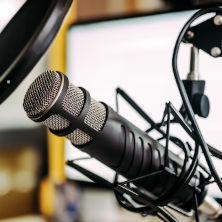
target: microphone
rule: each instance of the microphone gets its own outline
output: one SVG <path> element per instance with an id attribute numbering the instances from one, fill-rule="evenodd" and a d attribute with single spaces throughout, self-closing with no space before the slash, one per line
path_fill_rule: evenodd
<path id="1" fill-rule="evenodd" d="M 132 179 L 146 175 L 161 170 L 164 164 L 165 150 L 163 146 L 133 124 L 117 113 L 110 107 L 104 103 L 94 100 L 86 90 L 72 85 L 64 74 L 56 71 L 47 71 L 38 77 L 30 86 L 25 96 L 23 106 L 29 118 L 36 122 L 41 122 L 50 129 L 51 132 L 59 136 L 64 136 L 71 141 L 73 145 L 100 161 L 115 171 L 128 179 Z M 207 192 L 205 186 L 199 186 L 203 182 L 205 178 L 202 172 L 197 170 L 195 174 L 188 185 L 180 187 L 179 192 L 173 192 L 174 186 L 183 168 L 183 160 L 169 150 L 169 161 L 168 166 L 170 173 L 157 174 L 142 181 L 135 182 L 136 186 L 147 191 L 154 200 L 157 197 L 165 194 L 170 191 L 172 193 L 167 203 L 163 202 L 157 204 L 164 205 L 171 204 L 187 212 L 194 209 L 194 188 L 198 186 L 198 190 L 197 201 L 199 206 L 203 204 Z M 189 167 L 189 163 L 186 163 L 185 172 Z"/>

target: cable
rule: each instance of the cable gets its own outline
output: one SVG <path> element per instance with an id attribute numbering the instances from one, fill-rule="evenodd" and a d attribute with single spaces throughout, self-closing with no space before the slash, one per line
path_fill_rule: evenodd
<path id="1" fill-rule="evenodd" d="M 178 54 L 180 46 L 181 43 L 188 29 L 193 22 L 194 21 L 201 16 L 208 13 L 214 13 L 214 12 L 218 13 L 222 13 L 222 9 L 218 8 L 210 8 L 208 9 L 203 9 L 195 13 L 187 22 L 184 26 L 180 33 L 176 42 L 173 54 L 172 63 L 174 75 L 179 91 L 181 96 L 188 115 L 193 127 L 195 136 L 196 136 L 197 140 L 197 141 L 200 145 L 206 160 L 211 173 L 215 180 L 220 190 L 222 191 L 222 183 L 218 174 L 215 168 L 210 155 L 210 152 L 200 130 L 194 115 L 193 109 L 192 108 L 188 97 L 182 81 L 180 78 L 177 63 Z"/>
<path id="2" fill-rule="evenodd" d="M 195 218 L 196 222 L 200 222 L 199 218 L 198 207 L 198 203 L 197 196 L 194 190 L 194 195 L 195 209 Z"/>

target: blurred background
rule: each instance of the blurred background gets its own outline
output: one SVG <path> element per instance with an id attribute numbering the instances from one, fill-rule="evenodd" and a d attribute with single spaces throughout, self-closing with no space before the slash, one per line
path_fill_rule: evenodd
<path id="1" fill-rule="evenodd" d="M 65 160 L 85 156 L 67 141 L 52 135 L 42 126 L 32 122 L 27 118 L 22 106 L 25 93 L 29 86 L 36 77 L 47 69 L 55 69 L 68 74 L 71 82 L 78 86 L 82 86 L 89 90 L 94 98 L 105 102 L 115 108 L 115 88 L 120 86 L 128 92 L 156 121 L 160 120 L 164 108 L 164 104 L 170 100 L 180 109 L 181 101 L 173 77 L 171 67 L 171 58 L 174 43 L 181 28 L 188 18 L 199 8 L 218 4 L 222 2 L 217 0 L 80 0 L 76 0 L 58 36 L 49 50 L 24 81 L 13 94 L 0 107 L 0 221 L 42 221 L 109 222 L 152 221 L 160 221 L 155 218 L 143 218 L 125 211 L 119 207 L 112 192 L 90 182 L 76 171 L 65 167 Z M 219 117 L 222 110 L 219 98 L 221 88 L 219 84 L 222 77 L 220 73 L 221 59 L 214 59 L 203 53 L 201 57 L 201 65 L 200 72 L 207 81 L 207 93 L 212 104 L 212 111 L 208 120 L 199 120 L 206 138 L 218 147 L 222 147 L 220 139 L 221 129 L 218 125 Z M 25 1 L 26 0 L 0 0 L 0 32 Z M 147 125 L 121 100 L 120 112 L 140 128 L 146 129 Z M 83 165 L 112 181 L 113 172 L 95 161 L 83 163 Z M 189 47 L 184 47 L 179 61 L 183 78 L 189 71 Z M 219 195 L 217 190 L 213 187 L 210 192 L 215 196 Z M 184 221 L 190 221 L 193 219 L 180 217 Z M 220 163 L 216 163 L 218 167 L 222 166 Z"/>

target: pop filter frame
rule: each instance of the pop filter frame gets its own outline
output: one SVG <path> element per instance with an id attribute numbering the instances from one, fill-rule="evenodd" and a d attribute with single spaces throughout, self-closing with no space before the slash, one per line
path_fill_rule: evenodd
<path id="1" fill-rule="evenodd" d="M 46 0 L 42 1 L 36 0 L 28 0 L 19 10 L 0 34 L 0 104 L 4 102 L 19 85 L 29 73 L 49 47 L 54 39 L 60 28 L 64 19 L 70 8 L 73 0 Z"/>

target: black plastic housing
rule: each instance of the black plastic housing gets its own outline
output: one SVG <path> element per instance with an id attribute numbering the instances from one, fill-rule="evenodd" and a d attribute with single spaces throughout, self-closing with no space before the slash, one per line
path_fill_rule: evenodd
<path id="1" fill-rule="evenodd" d="M 39 118 L 35 119 L 36 122 L 41 122 L 55 114 L 59 115 L 68 120 L 70 124 L 68 128 L 61 131 L 57 131 L 51 130 L 51 132 L 58 136 L 65 136 L 77 129 L 82 130 L 93 138 L 92 141 L 84 146 L 78 148 L 92 156 L 125 177 L 129 179 L 133 179 L 142 176 L 155 172 L 163 170 L 163 172 L 154 176 L 135 182 L 135 185 L 145 188 L 150 194 L 150 198 L 158 205 L 165 205 L 169 203 L 164 201 L 158 203 L 158 198 L 170 191 L 171 192 L 175 185 L 180 175 L 181 170 L 183 166 L 183 160 L 173 153 L 169 151 L 169 165 L 168 169 L 165 169 L 164 157 L 165 157 L 165 149 L 159 142 L 153 139 L 133 124 L 117 113 L 110 107 L 105 104 L 107 116 L 103 128 L 98 132 L 83 122 L 89 110 L 91 99 L 90 95 L 86 90 L 82 89 L 85 95 L 85 102 L 82 111 L 79 116 L 74 116 L 62 108 L 62 104 L 68 88 L 69 82 L 67 77 L 63 75 L 64 79 L 64 84 L 61 93 L 50 110 L 45 114 Z M 182 187 L 177 188 L 177 192 L 172 193 L 170 200 L 170 203 L 186 211 L 190 211 L 194 207 L 193 196 L 194 188 L 200 184 L 201 177 L 201 173 L 197 171 L 195 175 L 190 182 Z M 206 193 L 204 186 L 198 195 L 200 205 Z M 186 168 L 188 170 L 188 162 Z"/>
<path id="2" fill-rule="evenodd" d="M 204 94 L 206 81 L 202 80 L 183 80 L 183 83 L 187 93 L 189 99 L 193 109 L 194 113 L 201 117 L 207 118 L 210 112 L 210 103 L 208 97 Z"/>

